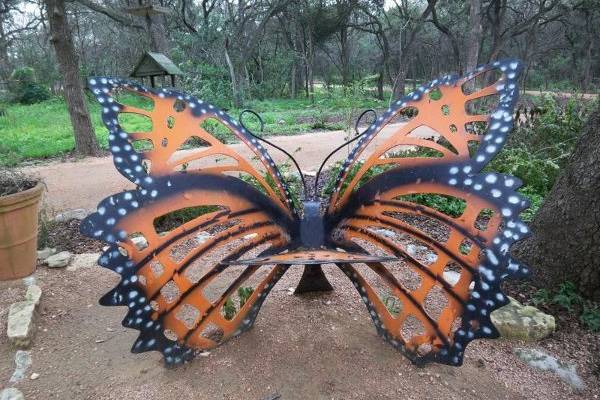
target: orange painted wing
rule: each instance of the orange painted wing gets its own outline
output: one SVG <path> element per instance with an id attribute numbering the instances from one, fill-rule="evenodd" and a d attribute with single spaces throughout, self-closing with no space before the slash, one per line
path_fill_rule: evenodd
<path id="1" fill-rule="evenodd" d="M 122 325 L 141 331 L 132 349 L 136 352 L 156 350 L 162 352 L 167 365 L 179 364 L 191 358 L 196 352 L 210 349 L 251 327 L 260 307 L 270 290 L 286 270 L 287 266 L 271 264 L 236 267 L 226 263 L 240 257 L 263 257 L 277 252 L 297 237 L 298 219 L 281 175 L 265 149 L 230 117 L 210 104 L 171 90 L 150 90 L 130 82 L 108 78 L 93 78 L 89 86 L 103 107 L 102 116 L 109 133 L 109 144 L 116 168 L 139 187 L 135 190 L 116 194 L 102 201 L 95 212 L 81 224 L 83 234 L 109 243 L 109 247 L 102 255 L 98 263 L 122 275 L 119 284 L 101 299 L 101 304 L 129 307 Z M 239 139 L 258 160 L 274 183 L 270 185 L 250 161 L 224 144 L 209 128 L 220 129 Z M 129 132 L 124 129 L 127 114 L 135 114 L 150 122 L 153 128 L 147 132 Z M 136 104 L 148 99 L 152 106 L 146 108 L 122 103 L 134 97 Z M 200 144 L 199 148 L 186 149 L 186 143 Z M 227 163 L 214 157 L 227 158 Z"/>
<path id="2" fill-rule="evenodd" d="M 495 337 L 499 334 L 490 321 L 490 312 L 508 302 L 500 288 L 501 279 L 508 275 L 520 276 L 528 271 L 510 258 L 508 251 L 512 243 L 524 237 L 529 231 L 518 216 L 528 203 L 516 190 L 521 183 L 512 177 L 494 173 L 482 173 L 482 169 L 501 148 L 512 125 L 512 116 L 518 93 L 517 81 L 520 69 L 518 61 L 509 60 L 482 67 L 462 78 L 448 77 L 434 81 L 398 101 L 372 125 L 344 163 L 331 197 L 325 226 L 332 244 L 350 251 L 367 251 L 371 254 L 399 257 L 402 261 L 389 263 L 367 262 L 364 269 L 345 263 L 337 263 L 358 289 L 380 334 L 416 362 L 432 360 L 453 365 L 461 365 L 466 345 L 474 338 Z M 370 142 L 384 136 L 364 162 L 356 161 Z M 393 124 L 394 119 L 403 114 L 408 116 L 406 123 Z M 485 109 L 489 96 L 496 96 L 495 101 Z M 496 70 L 498 78 L 490 82 L 489 75 Z M 485 83 L 481 89 L 477 86 L 483 76 Z"/>

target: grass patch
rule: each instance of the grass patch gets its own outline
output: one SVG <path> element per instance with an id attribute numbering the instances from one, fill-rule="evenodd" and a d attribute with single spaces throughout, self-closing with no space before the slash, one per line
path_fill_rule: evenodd
<path id="1" fill-rule="evenodd" d="M 57 97 L 32 105 L 10 104 L 0 104 L 4 114 L 0 117 L 0 165 L 14 166 L 25 160 L 50 158 L 63 155 L 75 149 L 73 131 L 65 102 L 62 98 Z M 316 129 L 322 130 L 347 128 L 347 116 L 352 115 L 355 119 L 362 109 L 387 107 L 386 102 L 363 96 L 350 96 L 335 92 L 329 93 L 322 90 L 315 93 L 315 101 L 302 97 L 294 99 L 276 99 L 248 102 L 245 106 L 258 112 L 264 120 L 265 126 L 263 135 L 290 135 L 307 132 Z M 88 98 L 88 107 L 91 114 L 93 127 L 101 147 L 106 149 L 108 145 L 108 133 L 101 121 L 101 108 L 95 100 Z M 131 114 L 122 114 L 119 119 L 128 131 L 148 131 L 151 127 L 150 121 L 146 118 Z M 145 99 L 139 96 L 120 94 L 119 99 L 129 105 L 146 108 Z M 214 133 L 218 138 L 230 143 L 235 139 L 227 129 L 214 125 Z M 255 132 L 259 133 L 258 122 L 247 118 L 246 125 Z M 241 110 L 229 109 L 228 113 L 237 119 Z"/>

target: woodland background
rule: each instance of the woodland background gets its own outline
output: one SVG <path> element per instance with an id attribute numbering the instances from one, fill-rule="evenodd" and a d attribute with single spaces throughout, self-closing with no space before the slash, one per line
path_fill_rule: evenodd
<path id="1" fill-rule="evenodd" d="M 25 67 L 32 68 L 38 83 L 59 93 L 63 83 L 51 43 L 52 35 L 46 12 L 48 5 L 65 3 L 72 40 L 79 62 L 79 76 L 100 75 L 128 76 L 144 51 L 151 50 L 166 54 L 186 73 L 182 88 L 224 107 L 240 106 L 251 99 L 311 97 L 319 87 L 330 89 L 341 87 L 347 92 L 357 87 L 370 91 L 373 97 L 388 100 L 399 95 L 416 83 L 450 72 L 460 73 L 482 63 L 504 57 L 517 57 L 527 62 L 522 84 L 529 89 L 592 91 L 600 85 L 600 54 L 598 47 L 600 24 L 600 2 L 593 0 L 378 0 L 371 1 L 357 0 L 139 0 L 140 3 L 163 7 L 167 13 L 141 17 L 128 13 L 127 8 L 139 5 L 137 0 L 74 0 L 66 2 L 51 0 L 3 0 L 0 6 L 0 78 L 6 89 L 15 71 Z"/>

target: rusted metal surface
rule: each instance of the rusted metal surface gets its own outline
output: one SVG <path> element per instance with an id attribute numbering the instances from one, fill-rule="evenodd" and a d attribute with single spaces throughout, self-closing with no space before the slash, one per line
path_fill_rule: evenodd
<path id="1" fill-rule="evenodd" d="M 491 338 L 499 336 L 488 315 L 508 301 L 499 288 L 503 277 L 526 275 L 528 270 L 509 257 L 509 247 L 529 232 L 518 216 L 528 203 L 516 190 L 521 185 L 517 178 L 481 170 L 502 147 L 512 126 L 520 64 L 508 59 L 479 69 L 462 78 L 450 76 L 434 81 L 398 101 L 356 138 L 356 145 L 342 166 L 329 200 L 305 190 L 302 207 L 297 206 L 277 166 L 255 135 L 215 106 L 172 90 L 151 90 L 117 78 L 93 78 L 89 86 L 103 107 L 103 120 L 110 132 L 110 147 L 118 171 L 139 186 L 137 190 L 119 193 L 104 200 L 82 226 L 83 233 L 111 244 L 98 263 L 122 275 L 119 285 L 101 299 L 103 305 L 124 305 L 130 308 L 122 324 L 141 331 L 132 351 L 161 351 L 168 365 L 189 361 L 197 351 L 210 349 L 251 327 L 267 294 L 290 266 L 336 264 L 360 292 L 379 334 L 414 362 L 433 361 L 460 366 L 466 345 L 475 338 Z M 209 119 L 251 148 L 258 162 L 245 159 L 217 138 L 216 130 L 203 124 Z M 174 211 L 200 208 L 205 212 L 167 232 L 158 232 L 155 222 Z M 142 114 L 152 122 L 151 132 L 125 132 L 119 120 L 126 113 Z M 153 100 L 151 110 L 120 103 L 114 95 L 126 91 Z M 359 158 L 373 138 L 388 124 L 397 128 L 363 160 Z M 410 135 L 424 125 L 440 134 L 430 139 Z M 192 136 L 204 146 L 191 151 L 177 152 Z M 443 200 L 454 205 L 453 214 L 436 208 L 434 202 Z M 136 151 L 136 141 L 151 141 L 150 151 Z M 409 272 L 419 283 L 412 288 L 403 280 Z M 496 95 L 496 99 L 488 109 L 478 100 Z M 377 278 L 388 290 L 385 300 L 373 279 Z M 415 244 L 428 253 L 426 262 L 414 252 Z M 214 156 L 227 158 L 229 162 L 203 163 Z M 137 246 L 135 236 L 145 236 L 147 247 Z M 405 124 L 391 125 L 401 114 L 407 120 Z M 433 223 L 443 237 L 424 228 Z M 458 277 L 454 282 L 447 278 L 449 271 Z M 438 295 L 432 309 L 430 299 Z M 498 72 L 492 81 L 490 71 Z"/>

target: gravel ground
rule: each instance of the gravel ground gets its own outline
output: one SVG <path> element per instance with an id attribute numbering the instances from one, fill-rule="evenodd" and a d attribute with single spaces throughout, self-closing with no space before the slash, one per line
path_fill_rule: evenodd
<path id="1" fill-rule="evenodd" d="M 38 380 L 27 379 L 16 385 L 29 399 L 259 399 L 498 399 L 596 399 L 600 390 L 600 335 L 583 330 L 575 316 L 558 309 L 549 310 L 557 315 L 558 332 L 534 344 L 501 340 L 473 342 L 467 350 L 464 365 L 458 368 L 434 364 L 418 368 L 378 337 L 358 294 L 342 272 L 333 265 L 325 265 L 324 269 L 335 291 L 301 296 L 291 295 L 302 274 L 302 267 L 292 267 L 274 288 L 264 304 L 253 329 L 186 365 L 175 369 L 164 369 L 159 353 L 130 354 L 130 350 L 138 332 L 120 327 L 125 308 L 98 306 L 98 299 L 118 282 L 117 275 L 99 267 L 83 267 L 74 271 L 39 268 L 34 276 L 44 292 L 38 315 L 38 332 L 31 350 L 33 363 L 27 374 L 40 374 Z M 131 187 L 115 171 L 108 158 L 61 164 L 54 163 L 28 168 L 44 177 L 48 186 L 48 213 L 74 208 L 92 208 L 106 195 Z M 555 374 L 529 368 L 513 354 L 513 348 L 541 348 L 564 362 L 574 364 L 588 388 L 576 393 Z M 0 390 L 7 383 L 14 369 L 14 352 L 5 335 L 8 306 L 23 297 L 25 289 L 21 281 L 0 283 Z M 103 245 L 78 235 L 78 220 L 49 226 L 48 244 L 78 253 L 99 251 Z M 339 132 L 278 139 L 290 146 L 302 145 L 305 156 L 301 161 L 301 167 L 312 167 L 341 139 Z M 418 225 L 439 240 L 446 238 L 448 233 L 426 219 L 407 218 L 407 222 Z M 418 286 L 418 275 L 396 262 L 397 278 L 409 289 Z M 412 244 L 415 257 L 427 264 L 432 262 L 428 249 L 401 235 L 397 238 L 406 247 Z M 529 301 L 536 286 L 509 284 L 506 290 L 523 302 Z M 386 289 L 373 273 L 367 271 L 367 276 L 383 296 Z M 434 297 L 430 305 L 433 313 L 444 305 L 444 296 Z M 185 252 L 195 243 L 182 241 L 178 251 Z"/>
<path id="2" fill-rule="evenodd" d="M 535 399 L 596 398 L 600 385 L 590 362 L 590 355 L 598 341 L 596 336 L 576 330 L 559 330 L 555 335 L 537 344 L 503 341 L 477 341 L 469 347 L 462 368 L 434 365 L 418 369 L 378 337 L 356 292 L 344 275 L 332 265 L 326 265 L 324 269 L 336 291 L 319 295 L 295 296 L 289 292 L 298 282 L 302 271 L 301 267 L 291 268 L 276 286 L 264 305 L 253 329 L 187 365 L 171 370 L 164 369 L 159 353 L 136 355 L 128 353 L 137 332 L 119 326 L 125 309 L 100 307 L 96 300 L 117 283 L 117 275 L 98 267 L 87 267 L 73 271 L 38 268 L 35 278 L 44 291 L 38 321 L 39 327 L 32 351 L 33 365 L 28 372 L 41 374 L 37 380 L 26 380 L 17 385 L 29 399 L 243 399 L 267 399 L 279 394 L 281 399 L 422 399 L 426 398 L 461 399 Z M 563 361 L 577 363 L 579 372 L 588 387 L 584 392 L 576 393 L 555 375 L 528 368 L 512 354 L 513 347 L 542 347 Z M 24 294 L 22 282 L 5 282 L 0 285 L 0 355 L 0 387 L 7 382 L 14 368 L 14 350 L 7 342 L 4 329 L 8 305 Z"/>

